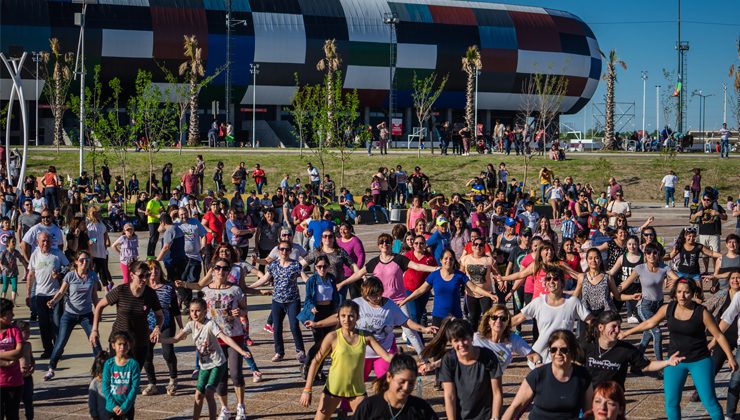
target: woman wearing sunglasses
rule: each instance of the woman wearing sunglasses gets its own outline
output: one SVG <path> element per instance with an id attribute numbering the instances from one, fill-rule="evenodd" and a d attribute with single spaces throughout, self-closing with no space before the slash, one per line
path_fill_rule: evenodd
<path id="1" fill-rule="evenodd" d="M 350 258 L 346 251 L 338 245 L 336 237 L 333 229 L 325 229 L 321 235 L 321 244 L 316 244 L 316 248 L 311 251 L 305 258 L 307 263 L 311 265 L 317 263 L 319 257 L 326 257 L 329 262 L 327 269 L 333 276 L 336 282 L 342 282 L 345 278 L 345 268 L 349 268 L 351 273 L 359 271 L 359 267 Z M 343 289 L 339 291 L 343 301 L 347 291 Z"/>
<path id="2" fill-rule="evenodd" d="M 483 253 L 486 243 L 482 238 L 478 238 L 473 242 L 472 253 L 463 256 L 460 262 L 461 271 L 467 275 L 470 281 L 487 292 L 493 292 L 492 279 L 492 273 L 498 274 L 498 271 L 494 264 L 493 258 Z M 469 315 L 469 319 L 474 329 L 477 330 L 482 314 L 486 312 L 491 308 L 492 302 L 490 298 L 481 294 L 473 292 L 466 292 L 466 299 Z M 508 291 L 507 288 L 508 284 L 501 282 L 502 287 L 498 287 L 495 292 L 499 301 L 503 301 Z"/>
<path id="3" fill-rule="evenodd" d="M 436 262 L 432 254 L 428 251 L 425 238 L 421 235 L 416 236 L 412 233 L 411 243 L 412 248 L 404 254 L 410 261 L 427 266 L 436 266 Z M 422 285 L 424 284 L 430 272 L 420 271 L 410 268 L 403 273 L 403 279 L 406 296 L 410 295 Z M 425 317 L 427 304 L 432 293 L 428 292 L 423 294 L 407 307 L 409 314 L 409 318 L 415 322 L 422 324 L 422 319 Z"/>
<path id="4" fill-rule="evenodd" d="M 579 349 L 576 336 L 569 330 L 557 329 L 548 336 L 547 345 L 552 361 L 541 366 L 530 372 L 523 381 L 512 403 L 503 415 L 502 419 L 513 419 L 518 417 L 531 401 L 532 407 L 528 417 L 535 419 L 571 419 L 580 418 L 580 412 L 590 410 L 593 397 L 593 391 L 591 378 L 586 368 L 574 363 L 578 355 Z"/>
<path id="5" fill-rule="evenodd" d="M 682 230 L 677 239 L 676 246 L 670 253 L 670 260 L 678 256 L 678 261 L 676 265 L 677 276 L 690 279 L 700 284 L 701 280 L 701 275 L 700 260 L 702 256 L 710 257 L 716 259 L 720 258 L 722 255 L 708 247 L 696 242 L 697 238 L 697 229 L 693 227 L 689 227 Z M 715 267 L 718 262 L 715 260 Z"/>
<path id="6" fill-rule="evenodd" d="M 533 350 L 529 345 L 520 335 L 511 333 L 511 318 L 505 304 L 496 304 L 484 314 L 478 332 L 474 334 L 473 345 L 490 349 L 498 356 L 500 366 L 502 373 L 511 364 L 514 354 L 526 357 L 534 365 L 538 365 L 543 362 L 541 356 Z M 493 391 L 494 404 L 492 418 L 498 418 L 502 415 L 503 397 L 503 389 L 501 379 L 497 378 L 494 384 Z"/>
<path id="7" fill-rule="evenodd" d="M 651 226 L 642 230 L 641 235 L 641 243 L 640 247 L 643 253 L 648 244 L 654 244 L 657 248 L 659 252 L 659 260 L 661 261 L 665 258 L 666 252 L 664 247 L 658 240 L 656 230 Z"/>
<path id="8" fill-rule="evenodd" d="M 310 320 L 317 322 L 330 317 L 337 312 L 340 301 L 338 292 L 336 288 L 336 277 L 331 271 L 331 266 L 329 258 L 325 255 L 319 255 L 316 259 L 314 267 L 315 271 L 308 279 L 305 286 L 305 298 L 303 310 L 298 316 L 299 320 L 303 314 Z M 307 356 L 307 360 L 313 360 L 321 345 L 325 336 L 333 330 L 333 327 L 325 327 L 323 328 L 314 328 L 312 332 L 314 340 L 314 344 L 309 350 Z M 303 365 L 303 374 L 305 380 L 309 365 L 309 363 Z M 318 366 L 317 372 L 322 376 L 323 363 L 323 359 Z"/>
<path id="9" fill-rule="evenodd" d="M 645 248 L 644 253 L 645 263 L 635 267 L 630 275 L 619 287 L 620 291 L 629 290 L 630 285 L 638 279 L 641 286 L 641 298 L 638 303 L 637 308 L 638 319 L 643 322 L 655 315 L 663 304 L 664 288 L 670 287 L 669 283 L 680 278 L 659 259 L 659 248 L 654 244 L 648 244 Z M 657 360 L 663 360 L 661 329 L 656 326 L 644 332 L 639 347 L 643 353 L 652 338 L 655 356 Z"/>
<path id="10" fill-rule="evenodd" d="M 680 278 L 673 285 L 670 295 L 672 300 L 669 304 L 661 306 L 655 315 L 629 330 L 618 335 L 621 340 L 633 334 L 657 327 L 666 318 L 669 335 L 669 352 L 679 354 L 686 359 L 675 366 L 669 366 L 664 369 L 665 408 L 668 419 L 681 419 L 681 394 L 687 378 L 690 374 L 703 405 L 713 420 L 720 420 L 724 418 L 715 391 L 714 372 L 707 344 L 706 331 L 710 332 L 725 354 L 731 371 L 735 372 L 738 366 L 733 356 L 728 342 L 708 310 L 693 300 L 699 288 L 692 279 Z"/>
<path id="11" fill-rule="evenodd" d="M 98 302 L 97 291 L 98 287 L 98 275 L 92 270 L 91 257 L 89 251 L 79 251 L 75 260 L 75 269 L 67 273 L 59 290 L 47 304 L 51 308 L 59 301 L 66 297 L 63 313 L 60 320 L 59 329 L 49 363 L 49 368 L 43 379 L 47 381 L 54 377 L 56 368 L 75 325 L 80 324 L 88 337 L 91 333 L 93 317 L 93 310 Z M 99 344 L 94 344 L 93 351 L 96 356 L 101 350 Z"/>

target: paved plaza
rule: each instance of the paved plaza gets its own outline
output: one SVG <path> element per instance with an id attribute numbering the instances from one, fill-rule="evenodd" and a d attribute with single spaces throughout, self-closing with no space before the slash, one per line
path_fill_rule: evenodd
<path id="1" fill-rule="evenodd" d="M 269 362 L 273 354 L 272 335 L 262 330 L 270 305 L 270 297 L 249 296 L 249 311 L 251 336 L 255 343 L 250 349 L 264 375 L 263 383 L 251 383 L 251 372 L 245 367 L 247 413 L 250 419 L 312 419 L 316 408 L 316 402 L 308 409 L 301 407 L 298 402 L 304 382 L 301 377 L 297 361 L 289 357 L 279 363 Z M 35 401 L 36 417 L 40 419 L 75 418 L 89 418 L 87 411 L 87 390 L 90 379 L 89 371 L 92 361 L 92 354 L 82 328 L 76 328 L 66 348 L 65 354 L 52 381 L 44 382 L 42 377 L 47 368 L 48 360 L 37 360 L 35 379 Z M 195 382 L 189 378 L 194 366 L 194 348 L 189 339 L 177 345 L 179 387 L 176 396 L 172 397 L 163 392 L 167 380 L 166 368 L 159 346 L 156 350 L 155 361 L 161 394 L 147 397 L 139 395 L 136 401 L 137 419 L 183 419 L 192 417 L 192 402 Z M 628 419 L 655 419 L 664 417 L 662 382 L 654 376 L 631 377 L 627 379 Z M 631 225 L 638 225 L 651 215 L 657 217 L 654 225 L 666 244 L 671 244 L 679 230 L 686 222 L 689 210 L 681 208 L 664 209 L 657 203 L 635 203 Z M 525 363 L 519 359 L 506 370 L 504 377 L 505 406 L 511 401 L 521 381 L 528 371 Z M 364 241 L 369 258 L 377 254 L 375 243 L 378 234 L 390 230 L 390 225 L 361 225 L 356 228 L 358 236 Z M 423 397 L 429 401 L 440 416 L 444 414 L 442 393 L 433 391 L 433 376 L 425 376 L 423 380 Z M 684 418 L 705 418 L 706 413 L 700 403 L 689 403 L 689 396 L 692 390 L 689 379 L 682 403 Z M 107 339 L 116 309 L 108 307 L 105 311 L 101 328 L 101 339 Z M 726 368 L 719 374 L 717 388 L 723 408 L 729 372 Z M 116 284 L 121 284 L 117 255 L 113 251 L 109 263 Z M 34 322 L 32 343 L 38 358 L 41 347 L 37 326 Z M 22 304 L 15 311 L 17 319 L 28 319 L 30 310 Z M 148 233 L 137 232 L 141 247 L 140 254 L 144 256 Z M 287 356 L 291 355 L 292 342 L 289 331 L 285 331 Z M 732 218 L 724 224 L 724 234 L 732 231 L 735 222 Z M 309 347 L 312 342 L 310 331 L 304 330 L 304 341 Z M 24 302 L 26 286 L 24 282 L 19 288 L 22 293 L 17 302 Z M 229 397 L 232 411 L 236 403 L 232 392 Z M 145 375 L 142 375 L 142 386 L 146 383 Z M 632 342 L 640 336 L 632 336 Z"/>

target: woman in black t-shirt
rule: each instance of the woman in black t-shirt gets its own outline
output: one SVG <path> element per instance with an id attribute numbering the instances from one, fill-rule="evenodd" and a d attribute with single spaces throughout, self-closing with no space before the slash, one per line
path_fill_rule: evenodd
<path id="1" fill-rule="evenodd" d="M 390 362 L 390 366 L 386 374 L 374 382 L 374 395 L 363 400 L 354 414 L 354 418 L 365 420 L 415 420 L 419 419 L 432 420 L 438 420 L 438 416 L 425 400 L 412 395 L 417 379 L 417 368 L 415 360 L 411 356 L 404 354 L 396 354 Z"/>
<path id="2" fill-rule="evenodd" d="M 697 236 L 697 228 L 690 227 L 682 230 L 678 237 L 676 247 L 670 252 L 670 258 L 673 259 L 677 256 L 679 257 L 676 267 L 676 274 L 682 277 L 691 279 L 698 283 L 701 281 L 701 271 L 699 261 L 702 254 L 708 257 L 716 258 L 720 258 L 721 254 L 710 249 L 696 242 Z"/>
<path id="3" fill-rule="evenodd" d="M 577 357 L 578 347 L 577 338 L 570 330 L 556 330 L 550 336 L 548 343 L 552 361 L 530 372 L 522 383 L 512 403 L 501 419 L 512 419 L 517 417 L 528 404 L 532 401 L 532 409 L 528 417 L 536 419 L 571 419 L 578 418 L 581 411 L 588 411 L 591 407 L 593 392 L 590 376 L 586 368 L 573 363 Z"/>

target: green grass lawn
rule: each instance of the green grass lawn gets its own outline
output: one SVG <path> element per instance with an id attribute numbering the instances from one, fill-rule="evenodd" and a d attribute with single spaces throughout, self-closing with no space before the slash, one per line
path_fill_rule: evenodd
<path id="1" fill-rule="evenodd" d="M 557 177 L 573 176 L 576 182 L 591 183 L 597 191 L 604 190 L 609 176 L 615 176 L 624 187 L 626 199 L 633 201 L 659 200 L 663 195 L 658 189 L 661 180 L 668 170 L 674 170 L 680 179 L 676 194 L 680 201 L 683 186 L 690 183 L 691 169 L 697 167 L 703 170 L 703 185 L 711 185 L 719 189 L 723 202 L 726 195 L 736 196 L 740 190 L 740 161 L 733 159 L 706 159 L 686 157 L 666 159 L 658 155 L 654 157 L 632 157 L 623 154 L 607 157 L 580 156 L 576 153 L 569 153 L 567 161 L 557 162 L 538 157 L 530 159 L 528 181 L 529 188 L 539 189 L 538 171 L 543 165 L 553 169 Z M 380 166 L 393 167 L 399 164 L 410 173 L 417 164 L 430 177 L 433 190 L 447 194 L 454 192 L 468 192 L 464 185 L 470 178 L 479 174 L 489 162 L 498 167 L 499 162 L 505 162 L 511 175 L 519 181 L 524 179 L 525 164 L 523 157 L 495 155 L 473 155 L 465 157 L 431 155 L 428 151 L 419 158 L 415 155 L 367 156 L 363 150 L 357 150 L 345 164 L 344 184 L 357 196 L 369 186 L 372 176 Z M 309 160 L 321 170 L 315 155 L 307 152 L 303 155 L 272 153 L 263 150 L 256 153 L 251 149 L 226 149 L 216 152 L 206 149 L 203 154 L 206 162 L 205 187 L 213 188 L 212 177 L 216 162 L 223 161 L 225 165 L 224 178 L 228 189 L 231 171 L 243 160 L 251 168 L 258 162 L 267 173 L 269 191 L 277 187 L 284 173 L 290 174 L 291 184 L 298 176 L 304 184 L 309 180 L 304 166 Z M 36 150 L 29 148 L 28 172 L 40 176 L 49 165 L 55 165 L 60 175 L 76 177 L 78 172 L 78 152 L 74 148 L 58 152 Z M 154 170 L 159 180 L 163 164 L 172 162 L 176 179 L 195 163 L 196 153 L 161 152 L 154 154 Z M 128 153 L 127 174 L 136 173 L 140 180 L 140 187 L 144 188 L 148 166 L 147 153 Z M 340 160 L 335 156 L 327 159 L 326 172 L 341 186 Z M 110 152 L 104 158 L 96 157 L 96 166 L 107 160 L 114 176 L 124 173 L 114 153 Z M 85 162 L 89 173 L 92 168 L 92 160 L 88 154 Z"/>

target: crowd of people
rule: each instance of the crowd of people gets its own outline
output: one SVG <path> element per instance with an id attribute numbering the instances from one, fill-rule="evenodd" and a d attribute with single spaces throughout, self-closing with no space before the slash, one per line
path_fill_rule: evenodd
<path id="1" fill-rule="evenodd" d="M 265 378 L 257 363 L 280 363 L 290 356 L 300 363 L 305 385 L 295 396 L 305 408 L 312 405 L 315 385 L 322 385 L 315 419 L 330 418 L 335 412 L 352 413 L 359 419 L 433 419 L 439 416 L 416 391 L 420 375 L 435 375 L 434 387 L 443 393 L 444 413 L 449 419 L 516 419 L 527 410 L 531 419 L 624 419 L 626 374 L 650 373 L 663 383 L 667 418 L 680 419 L 681 393 L 690 374 L 699 399 L 713 419 L 734 418 L 740 389 L 737 317 L 740 312 L 740 264 L 738 230 L 722 237 L 722 223 L 730 215 L 740 220 L 740 206 L 730 209 L 718 203 L 719 191 L 699 188 L 685 226 L 674 242 L 658 238 L 653 216 L 637 227 L 630 224 L 632 209 L 618 180 L 611 178 L 603 193 L 566 175 L 561 181 L 550 168 L 542 167 L 536 180 L 539 190 L 528 191 L 510 175 L 504 163 L 488 166 L 449 197 L 431 192 L 429 177 L 417 166 L 409 175 L 400 165 L 376 171 L 360 200 L 308 163 L 306 185 L 286 174 L 276 188 L 268 188 L 266 172 L 257 164 L 249 170 L 243 162 L 231 172 L 230 193 L 224 183 L 224 165 L 219 161 L 213 179 L 216 191 L 204 187 L 205 161 L 200 157 L 177 181 L 171 163 L 164 166 L 160 180 L 150 176 L 143 190 L 133 175 L 127 188 L 137 198 L 133 217 L 124 212 L 121 176 L 113 178 L 106 164 L 90 179 L 85 174 L 67 185 L 52 166 L 40 177 L 28 176 L 20 197 L 4 200 L 0 234 L 0 265 L 3 287 L 0 303 L 0 418 L 33 417 L 33 374 L 37 360 L 48 361 L 42 380 L 53 381 L 74 327 L 80 325 L 88 337 L 92 362 L 89 407 L 93 418 L 134 419 L 137 398 L 158 394 L 155 347 L 161 346 L 169 380 L 163 391 L 177 397 L 181 372 L 175 345 L 191 334 L 197 351 L 192 376 L 196 383 L 192 418 L 199 418 L 205 401 L 210 419 L 246 418 L 244 361 L 256 383 Z M 273 335 L 274 356 L 258 361 L 251 352 L 249 295 L 271 295 L 270 312 L 262 327 Z M 504 397 L 502 376 L 515 360 L 524 360 L 531 369 L 508 404 Z M 390 226 L 377 236 L 375 258 L 353 229 L 364 218 L 379 223 L 378 212 Z M 714 378 L 725 362 L 733 372 L 724 411 L 717 400 Z M 14 319 L 18 284 L 25 279 L 29 319 Z M 30 322 L 38 325 L 42 348 L 35 359 L 30 345 Z M 103 317 L 114 306 L 115 318 L 108 338 L 99 334 Z M 287 351 L 283 332 L 286 317 L 293 342 Z M 233 385 L 237 406 L 228 405 L 229 381 Z M 304 344 L 303 327 L 310 329 L 313 342 Z M 407 212 L 393 222 L 388 209 Z M 373 375 L 375 380 L 370 398 L 365 384 Z M 642 332 L 638 346 L 625 340 Z M 109 271 L 110 261 L 120 261 L 120 270 Z M 663 352 L 663 333 L 668 334 L 668 352 Z"/>

